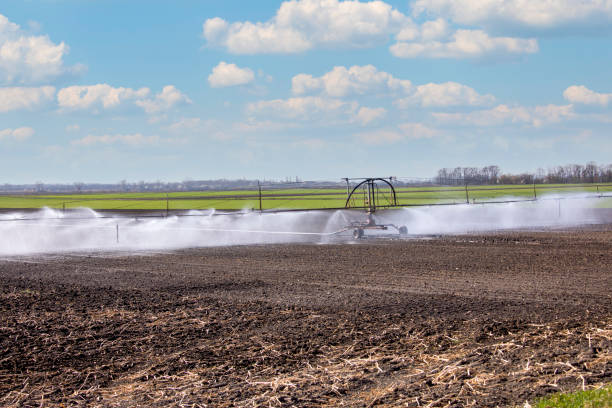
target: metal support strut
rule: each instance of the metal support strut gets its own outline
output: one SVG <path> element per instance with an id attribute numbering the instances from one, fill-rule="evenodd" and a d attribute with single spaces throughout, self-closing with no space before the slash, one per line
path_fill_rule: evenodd
<path id="1" fill-rule="evenodd" d="M 364 198 L 364 208 L 366 208 L 368 213 L 374 213 L 377 207 L 376 198 L 377 200 L 376 187 L 375 183 L 379 181 L 386 184 L 390 188 L 391 194 L 391 201 L 390 206 L 397 206 L 397 199 L 396 192 L 391 182 L 383 178 L 366 178 L 355 186 L 349 194 L 345 204 L 345 208 L 352 208 L 349 206 L 355 192 L 362 187 L 367 188 L 367 194 Z M 347 185 L 349 179 L 344 179 L 347 180 Z M 389 178 L 390 181 L 393 178 Z"/>
<path id="2" fill-rule="evenodd" d="M 353 230 L 353 238 L 358 239 L 362 238 L 366 229 L 386 230 L 390 227 L 396 229 L 400 235 L 407 235 L 407 230 L 406 226 L 397 226 L 393 224 L 377 224 L 374 215 L 378 207 L 390 207 L 397 206 L 397 197 L 395 189 L 391 182 L 394 178 L 390 177 L 389 179 L 381 178 L 370 178 L 362 179 L 348 194 L 348 183 L 350 179 L 346 178 L 347 184 L 347 190 L 348 196 L 345 204 L 345 208 L 361 208 L 366 210 L 367 218 L 366 222 L 354 222 L 347 226 L 345 230 Z M 390 196 L 386 204 L 381 204 L 379 200 L 379 190 L 377 185 L 376 184 L 380 182 L 389 187 Z M 354 195 L 359 189 L 363 189 L 363 206 L 351 206 L 351 202 L 354 202 Z"/>

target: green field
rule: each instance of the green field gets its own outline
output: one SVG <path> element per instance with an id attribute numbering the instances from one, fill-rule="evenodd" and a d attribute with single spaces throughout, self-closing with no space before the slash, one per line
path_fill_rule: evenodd
<path id="1" fill-rule="evenodd" d="M 535 404 L 532 405 L 533 408 L 605 408 L 612 407 L 612 386 L 609 385 L 602 388 L 577 392 L 569 394 L 558 394 L 538 400 Z"/>
<path id="2" fill-rule="evenodd" d="M 32 209 L 46 207 L 60 209 L 66 209 L 86 207 L 98 210 L 167 210 L 210 209 L 229 210 L 260 209 L 260 196 L 258 190 L 227 190 L 223 191 L 154 193 L 48 194 L 0 195 L 0 209 Z M 398 205 L 424 205 L 454 203 L 464 203 L 468 200 L 473 203 L 495 200 L 508 200 L 540 198 L 547 195 L 568 195 L 582 193 L 588 193 L 594 195 L 612 196 L 612 184 L 553 185 L 518 185 L 433 187 L 401 187 L 396 189 Z M 261 189 L 261 210 L 285 209 L 310 209 L 345 208 L 347 189 Z M 390 204 L 388 191 L 381 189 L 377 201 L 379 206 Z M 364 207 L 363 193 L 359 191 L 350 205 L 354 207 Z M 610 198 L 596 201 L 593 206 L 612 207 Z"/>

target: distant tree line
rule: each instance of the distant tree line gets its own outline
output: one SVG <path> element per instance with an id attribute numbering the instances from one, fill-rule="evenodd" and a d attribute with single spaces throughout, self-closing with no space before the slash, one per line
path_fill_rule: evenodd
<path id="1" fill-rule="evenodd" d="M 535 183 L 542 184 L 587 183 L 612 183 L 612 164 L 604 165 L 598 165 L 594 162 L 589 162 L 585 165 L 573 164 L 553 167 L 546 170 L 540 168 L 534 173 L 522 173 L 518 174 L 502 173 L 499 166 L 493 165 L 482 167 L 460 167 L 439 169 L 433 183 L 444 185 L 453 185 L 476 184 L 480 185 L 497 184 L 531 184 Z"/>
<path id="2" fill-rule="evenodd" d="M 146 181 L 132 182 L 123 179 L 117 183 L 91 183 L 77 182 L 66 184 L 36 182 L 32 184 L 0 184 L 0 193 L 9 194 L 24 193 L 28 194 L 45 193 L 91 193 L 114 192 L 154 192 L 209 191 L 247 189 L 254 190 L 260 186 L 265 189 L 300 188 L 346 188 L 345 179 L 312 181 L 302 180 L 298 177 L 286 177 L 278 180 L 267 179 L 261 180 L 245 179 L 186 180 L 178 182 Z M 559 184 L 566 183 L 612 183 L 612 164 L 603 165 L 590 162 L 585 165 L 575 164 L 553 167 L 546 170 L 540 168 L 534 173 L 522 173 L 518 174 L 502 173 L 499 166 L 445 168 L 438 170 L 436 177 L 426 179 L 393 178 L 393 184 L 397 187 L 405 186 L 450 185 L 524 184 L 541 183 Z"/>

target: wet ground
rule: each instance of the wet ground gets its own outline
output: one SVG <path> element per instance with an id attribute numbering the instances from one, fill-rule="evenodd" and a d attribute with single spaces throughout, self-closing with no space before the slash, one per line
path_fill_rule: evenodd
<path id="1" fill-rule="evenodd" d="M 210 407 L 249 406 L 349 407 L 398 406 L 512 406 L 549 393 L 590 387 L 612 382 L 612 226 L 602 225 L 569 230 L 502 232 L 402 240 L 368 239 L 352 244 L 299 244 L 208 248 L 159 253 L 85 253 L 4 258 L 0 263 L 0 406 L 206 406 Z"/>

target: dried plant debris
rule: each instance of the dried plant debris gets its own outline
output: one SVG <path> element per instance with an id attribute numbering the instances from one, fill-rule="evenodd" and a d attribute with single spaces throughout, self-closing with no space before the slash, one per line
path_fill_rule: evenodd
<path id="1" fill-rule="evenodd" d="M 200 407 L 389 407 L 402 406 L 447 407 L 516 406 L 534 398 L 556 392 L 592 388 L 612 381 L 612 230 L 557 233 L 543 232 L 421 241 L 351 245 L 293 245 L 197 249 L 162 255 L 102 257 L 91 254 L 4 260 L 0 262 L 0 405 L 10 407 L 70 406 L 104 407 L 161 406 Z"/>

